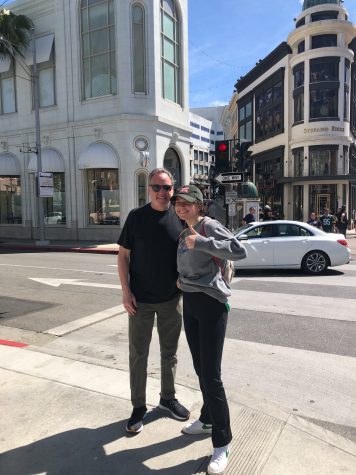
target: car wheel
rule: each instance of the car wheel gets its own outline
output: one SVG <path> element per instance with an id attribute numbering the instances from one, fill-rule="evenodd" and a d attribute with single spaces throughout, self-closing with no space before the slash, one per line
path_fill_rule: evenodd
<path id="1" fill-rule="evenodd" d="M 326 271 L 329 264 L 329 258 L 324 252 L 320 251 L 311 251 L 304 256 L 301 267 L 302 267 L 303 271 L 309 274 L 321 274 Z"/>

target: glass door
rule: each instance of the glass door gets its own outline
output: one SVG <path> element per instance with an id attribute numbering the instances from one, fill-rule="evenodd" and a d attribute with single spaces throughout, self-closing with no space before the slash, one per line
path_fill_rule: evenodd
<path id="1" fill-rule="evenodd" d="M 324 210 L 324 208 L 328 208 L 330 211 L 331 199 L 331 195 L 329 194 L 317 194 L 316 197 L 316 211 L 318 216 L 320 216 L 323 214 Z"/>

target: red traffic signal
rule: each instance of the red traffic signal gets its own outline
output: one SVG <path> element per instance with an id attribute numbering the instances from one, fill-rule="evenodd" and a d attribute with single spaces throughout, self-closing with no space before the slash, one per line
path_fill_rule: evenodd
<path id="1" fill-rule="evenodd" d="M 220 141 L 215 141 L 215 173 L 218 174 L 221 172 L 230 171 L 230 144 L 229 140 L 224 140 Z"/>
<path id="2" fill-rule="evenodd" d="M 228 149 L 227 143 L 225 142 L 220 142 L 217 146 L 217 150 L 220 152 L 226 152 Z"/>

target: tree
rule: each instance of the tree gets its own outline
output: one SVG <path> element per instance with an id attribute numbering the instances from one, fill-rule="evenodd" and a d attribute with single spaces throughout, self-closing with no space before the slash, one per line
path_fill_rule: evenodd
<path id="1" fill-rule="evenodd" d="M 8 10 L 0 7 L 0 58 L 2 59 L 13 56 L 12 52 L 8 49 L 10 44 L 14 52 L 23 57 L 24 56 L 22 52 L 28 46 L 30 39 L 30 32 L 34 25 L 31 19 L 24 15 L 17 15 Z"/>

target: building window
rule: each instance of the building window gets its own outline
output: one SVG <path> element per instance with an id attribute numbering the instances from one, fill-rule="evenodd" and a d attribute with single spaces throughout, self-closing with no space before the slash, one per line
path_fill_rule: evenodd
<path id="1" fill-rule="evenodd" d="M 293 220 L 299 221 L 303 221 L 303 186 L 301 185 L 295 185 L 297 186 L 293 186 Z"/>
<path id="2" fill-rule="evenodd" d="M 148 178 L 147 173 L 143 172 L 139 172 L 137 175 L 137 186 L 138 206 L 140 207 L 146 204 L 147 203 L 148 191 Z"/>
<path id="3" fill-rule="evenodd" d="M 48 61 L 37 64 L 38 77 L 39 85 L 39 107 L 47 107 L 52 106 L 56 104 L 55 83 L 55 49 L 53 44 L 50 56 Z M 33 95 L 34 98 L 34 92 Z"/>
<path id="4" fill-rule="evenodd" d="M 16 103 L 15 84 L 14 63 L 12 59 L 8 71 L 0 72 L 0 114 L 4 114 L 9 113 L 16 112 Z"/>
<path id="5" fill-rule="evenodd" d="M 256 109 L 255 130 L 256 141 L 264 140 L 270 137 L 283 132 L 283 83 L 278 73 L 278 78 L 271 78 L 264 84 L 261 87 L 256 93 L 255 105 Z"/>
<path id="6" fill-rule="evenodd" d="M 224 135 L 224 132 L 222 131 L 217 131 L 217 135 L 220 136 Z"/>
<path id="7" fill-rule="evenodd" d="M 198 124 L 194 122 L 190 121 L 190 126 L 191 126 L 195 128 L 200 129 L 200 128 L 199 124 Z"/>
<path id="8" fill-rule="evenodd" d="M 312 49 L 328 47 L 332 47 L 337 46 L 337 35 L 333 34 L 326 34 L 322 35 L 312 36 Z"/>
<path id="9" fill-rule="evenodd" d="M 22 222 L 21 190 L 21 181 L 19 176 L 0 176 L 0 224 L 21 224 Z"/>
<path id="10" fill-rule="evenodd" d="M 350 85 L 351 71 L 350 64 L 349 60 L 345 59 L 345 63 L 344 84 L 344 112 L 343 116 L 344 120 L 349 120 L 350 118 L 349 110 L 350 96 Z"/>
<path id="11" fill-rule="evenodd" d="M 337 174 L 337 148 L 329 148 L 321 146 L 309 147 L 309 176 L 332 176 Z"/>
<path id="12" fill-rule="evenodd" d="M 339 66 L 339 58 L 330 57 L 332 58 L 320 58 L 310 61 L 310 119 L 331 118 L 338 118 L 338 102 L 339 80 L 338 74 Z"/>
<path id="13" fill-rule="evenodd" d="M 209 128 L 202 126 L 201 125 L 201 130 L 207 132 L 209 132 Z"/>
<path id="14" fill-rule="evenodd" d="M 240 105 L 238 110 L 239 118 L 239 136 L 240 140 L 245 140 L 252 141 L 252 119 L 253 121 L 252 112 L 253 108 L 252 107 L 252 98 L 247 103 Z"/>
<path id="15" fill-rule="evenodd" d="M 299 20 L 296 24 L 296 28 L 298 28 L 304 25 L 305 25 L 305 17 L 303 17 L 303 18 Z"/>
<path id="16" fill-rule="evenodd" d="M 323 12 L 317 12 L 312 14 L 311 17 L 311 21 L 314 22 L 324 20 L 333 20 L 338 18 L 338 12 L 336 11 L 325 11 Z"/>
<path id="17" fill-rule="evenodd" d="M 87 173 L 88 183 L 88 204 L 89 224 L 110 225 L 120 224 L 119 188 L 118 173 L 118 169 L 89 169 Z"/>
<path id="18" fill-rule="evenodd" d="M 83 84 L 83 98 L 85 99 L 113 94 L 117 93 L 116 78 L 115 23 L 114 4 L 114 0 L 81 0 L 81 32 Z"/>
<path id="19" fill-rule="evenodd" d="M 294 101 L 294 123 L 302 122 L 304 119 L 304 63 L 300 63 L 293 69 L 294 81 L 294 89 L 293 93 Z"/>
<path id="20" fill-rule="evenodd" d="M 203 137 L 202 135 L 201 140 L 202 141 L 207 143 L 211 143 L 210 142 L 209 138 Z"/>
<path id="21" fill-rule="evenodd" d="M 134 5 L 132 8 L 132 40 L 133 52 L 132 56 L 133 70 L 133 88 L 134 92 L 145 93 L 147 92 L 146 87 L 146 67 L 145 56 L 146 52 L 145 29 L 145 13 L 143 8 L 139 5 Z"/>
<path id="22" fill-rule="evenodd" d="M 300 54 L 304 52 L 305 50 L 305 40 L 302 40 L 298 45 L 298 54 Z"/>
<path id="23" fill-rule="evenodd" d="M 196 134 L 192 134 L 191 137 L 197 140 L 200 140 L 200 136 Z"/>
<path id="24" fill-rule="evenodd" d="M 303 148 L 293 149 L 294 163 L 294 175 L 295 177 L 299 177 L 303 176 L 304 160 L 304 152 Z"/>
<path id="25" fill-rule="evenodd" d="M 65 190 L 65 177 L 63 172 L 53 172 L 53 197 L 43 198 L 44 206 L 44 220 L 45 224 L 65 224 L 66 220 Z"/>
<path id="26" fill-rule="evenodd" d="M 160 6 L 161 10 L 161 56 L 162 78 L 162 97 L 178 104 L 181 104 L 181 87 L 180 54 L 180 26 L 176 6 L 174 0 L 161 0 Z"/>

